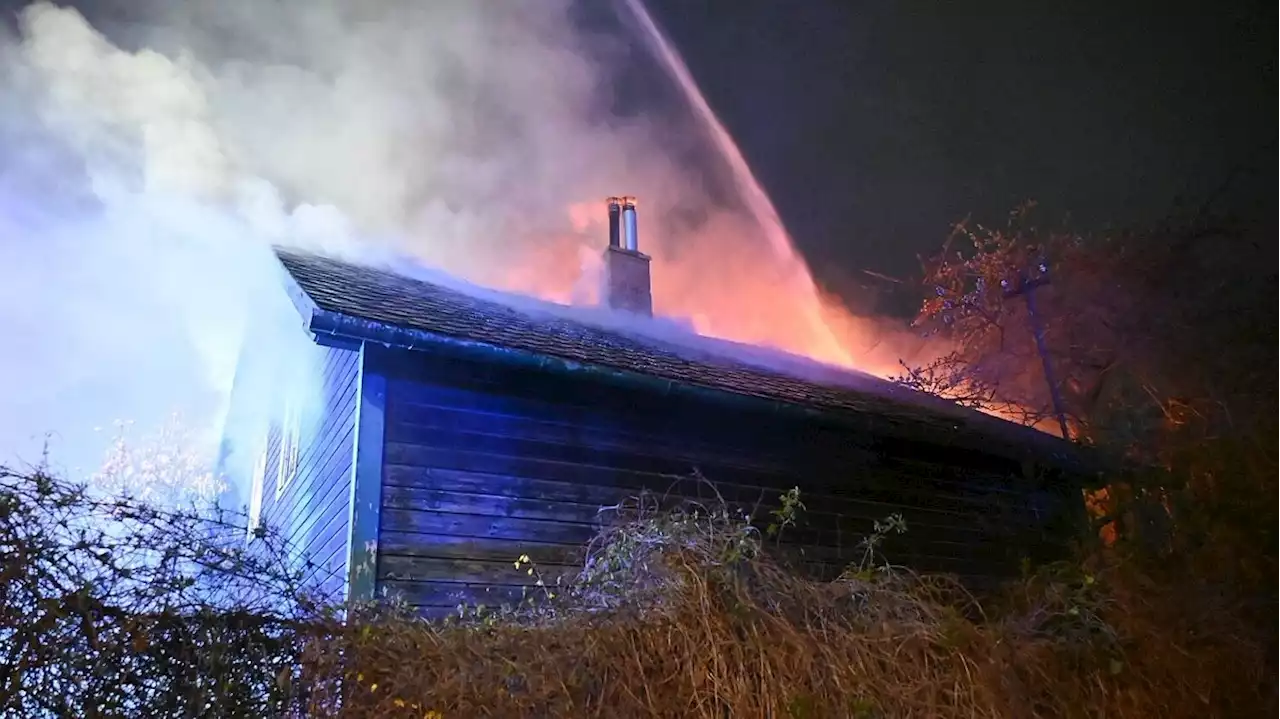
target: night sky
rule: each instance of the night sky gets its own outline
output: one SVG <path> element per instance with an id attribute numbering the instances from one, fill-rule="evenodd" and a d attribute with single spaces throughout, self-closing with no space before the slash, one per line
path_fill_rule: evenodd
<path id="1" fill-rule="evenodd" d="M 937 248 L 951 223 L 967 215 L 997 223 L 1019 201 L 1030 198 L 1082 229 L 1149 221 L 1166 214 L 1179 194 L 1198 204 L 1232 177 L 1221 206 L 1255 221 L 1275 223 L 1275 6 L 1259 2 L 1170 3 L 1080 0 L 1069 3 L 812 0 L 649 0 L 650 6 L 677 43 L 704 91 L 764 181 L 798 243 L 819 275 L 832 266 L 855 272 L 860 267 L 901 277 L 919 269 L 915 254 Z"/>
<path id="2" fill-rule="evenodd" d="M 1263 2 L 1159 2 L 1135 0 L 1076 0 L 1070 3 L 1031 3 L 1000 0 L 942 3 L 931 0 L 646 0 L 657 18 L 672 37 L 712 105 L 742 147 L 819 278 L 847 291 L 849 279 L 881 284 L 860 273 L 861 268 L 904 278 L 918 270 L 917 255 L 937 248 L 952 223 L 970 214 L 977 220 L 996 222 L 1022 200 L 1035 199 L 1056 218 L 1068 216 L 1081 230 L 1139 223 L 1165 216 L 1179 195 L 1197 204 L 1228 183 L 1218 206 L 1274 228 L 1276 135 L 1275 7 Z M 74 2 L 92 17 L 112 15 L 120 0 Z M 652 100 L 642 90 L 623 102 L 641 106 Z M 592 2 L 585 12 L 612 14 L 612 7 Z M 0 0 L 9 15 L 24 0 Z"/>

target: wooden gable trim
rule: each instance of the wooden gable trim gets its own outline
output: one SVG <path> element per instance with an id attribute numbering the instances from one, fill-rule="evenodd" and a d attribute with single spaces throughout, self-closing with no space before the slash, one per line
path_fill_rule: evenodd
<path id="1" fill-rule="evenodd" d="M 360 345 L 357 373 L 357 388 L 352 470 L 350 485 L 348 553 L 348 576 L 346 596 L 348 604 L 370 601 L 376 598 L 377 583 L 378 545 L 381 506 L 387 383 L 385 375 L 378 370 L 370 357 L 379 350 L 366 342 Z"/>

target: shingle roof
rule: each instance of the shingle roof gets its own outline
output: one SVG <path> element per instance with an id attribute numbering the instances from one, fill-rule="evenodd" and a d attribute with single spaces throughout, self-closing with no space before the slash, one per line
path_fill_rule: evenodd
<path id="1" fill-rule="evenodd" d="M 866 374 L 823 369 L 839 381 L 817 382 L 758 365 L 729 350 L 732 344 L 705 340 L 688 333 L 691 344 L 678 344 L 644 333 L 603 326 L 573 316 L 573 309 L 521 297 L 513 302 L 500 301 L 500 293 L 464 291 L 444 283 L 319 255 L 277 248 L 276 254 L 300 291 L 322 312 L 393 327 L 538 354 L 739 395 L 752 396 L 821 411 L 868 416 L 913 434 L 922 432 L 935 441 L 969 444 L 978 437 L 988 449 L 1009 451 L 1034 446 L 1060 456 L 1069 445 L 1044 434 L 946 403 Z"/>

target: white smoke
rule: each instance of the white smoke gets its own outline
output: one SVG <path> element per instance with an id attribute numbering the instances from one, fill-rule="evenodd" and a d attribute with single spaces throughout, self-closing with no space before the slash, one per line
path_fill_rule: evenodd
<path id="1" fill-rule="evenodd" d="M 598 79 L 573 42 L 564 7 L 545 3 L 189 3 L 179 11 L 155 8 L 131 19 L 140 50 L 126 52 L 74 10 L 40 2 L 22 10 L 18 37 L 4 40 L 0 148 L 0 332 L 4 337 L 0 449 L 6 459 L 34 460 L 48 434 L 53 460 L 89 471 L 109 436 L 92 431 L 122 417 L 151 423 L 182 409 L 213 432 L 238 360 L 247 309 L 269 313 L 283 329 L 292 310 L 279 292 L 267 247 L 275 241 L 358 255 L 379 236 L 407 242 L 426 260 L 481 279 L 513 223 L 553 223 L 569 197 L 602 181 L 586 170 L 620 165 L 620 150 L 604 140 L 611 130 L 566 141 L 565 127 L 582 128 Z M 305 337 L 285 330 L 265 352 L 305 357 Z"/>
<path id="2" fill-rule="evenodd" d="M 767 281 L 767 246 L 739 209 L 716 202 L 715 173 L 688 167 L 687 156 L 703 142 L 695 127 L 670 114 L 617 115 L 619 68 L 636 59 L 617 25 L 584 23 L 570 0 L 193 0 L 185 3 L 137 2 L 103 32 L 76 10 L 38 1 L 21 11 L 17 36 L 0 37 L 0 413 L 0 460 L 34 459 L 49 432 L 53 461 L 90 470 L 107 438 L 93 430 L 120 418 L 155 425 L 176 408 L 216 436 L 250 312 L 278 329 L 261 351 L 306 361 L 309 345 L 278 283 L 268 247 L 274 242 L 316 248 L 355 258 L 394 248 L 477 283 L 570 300 L 585 299 L 583 277 L 601 248 L 599 220 L 584 220 L 582 209 L 615 192 L 639 195 L 645 208 L 642 233 L 653 240 L 657 299 L 714 328 L 718 317 L 712 292 L 743 291 L 742 272 Z M 719 233 L 734 238 L 727 251 L 699 239 Z M 747 328 L 738 339 L 768 338 L 768 328 Z M 695 258 L 700 265 L 681 275 L 682 258 Z"/>

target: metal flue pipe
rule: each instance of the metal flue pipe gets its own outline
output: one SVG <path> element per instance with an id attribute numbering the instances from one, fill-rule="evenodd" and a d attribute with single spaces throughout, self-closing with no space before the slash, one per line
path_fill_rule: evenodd
<path id="1" fill-rule="evenodd" d="M 636 198 L 631 196 L 626 196 L 621 198 L 622 204 L 622 212 L 624 229 L 623 234 L 624 248 L 633 252 L 638 252 L 638 235 L 636 205 Z"/>
<path id="2" fill-rule="evenodd" d="M 605 200 L 608 206 L 609 220 L 609 246 L 617 248 L 621 246 L 621 227 L 622 199 L 618 197 L 610 197 Z"/>

